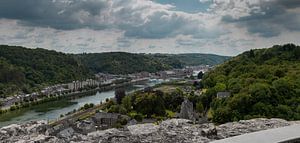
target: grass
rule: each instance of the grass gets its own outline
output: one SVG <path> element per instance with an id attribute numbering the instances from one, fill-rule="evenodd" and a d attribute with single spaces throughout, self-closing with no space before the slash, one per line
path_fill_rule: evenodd
<path id="1" fill-rule="evenodd" d="M 213 118 L 212 112 L 211 108 L 210 108 L 207 113 L 207 117 L 209 120 Z"/>
<path id="2" fill-rule="evenodd" d="M 156 88 L 155 89 L 155 90 L 159 90 L 165 93 L 170 93 L 177 90 L 175 89 L 179 86 L 171 85 L 162 85 Z"/>
<path id="3" fill-rule="evenodd" d="M 128 113 L 128 116 L 132 118 L 134 118 L 137 114 L 137 112 L 136 111 L 132 111 Z"/>
<path id="4" fill-rule="evenodd" d="M 170 110 L 166 110 L 167 116 L 168 118 L 172 118 L 176 116 L 175 115 L 176 113 Z"/>
<path id="5" fill-rule="evenodd" d="M 93 112 L 89 112 L 85 114 L 79 116 L 78 119 L 81 121 L 91 117 L 96 114 Z"/>

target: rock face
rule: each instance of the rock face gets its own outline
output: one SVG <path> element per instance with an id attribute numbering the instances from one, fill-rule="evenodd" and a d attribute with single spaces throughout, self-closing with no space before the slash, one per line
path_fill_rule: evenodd
<path id="1" fill-rule="evenodd" d="M 184 119 L 188 119 L 194 121 L 196 120 L 196 115 L 193 109 L 193 103 L 188 100 L 189 99 L 184 99 L 184 100 L 181 105 L 181 110 L 179 116 L 180 118 Z"/>
<path id="2" fill-rule="evenodd" d="M 143 135 L 150 134 L 154 132 L 157 132 L 159 128 L 159 126 L 157 125 L 155 125 L 151 123 L 147 123 L 145 124 L 140 124 L 129 126 L 127 127 L 131 134 L 134 135 Z"/>
<path id="3" fill-rule="evenodd" d="M 191 143 L 189 142 L 198 143 L 206 143 L 215 140 L 257 131 L 280 127 L 296 124 L 300 123 L 298 121 L 290 122 L 280 119 L 271 119 L 257 118 L 259 119 L 245 120 L 228 123 L 217 126 L 211 123 L 207 124 L 192 124 L 191 120 L 181 119 L 172 119 L 164 121 L 157 125 L 151 123 L 132 125 L 125 128 L 119 129 L 114 128 L 105 130 L 91 132 L 87 134 L 82 134 L 71 128 L 67 128 L 56 135 L 47 135 L 48 130 L 51 129 L 44 121 L 34 122 L 27 123 L 23 125 L 18 125 L 14 124 L 0 129 L 0 143 L 12 143 L 16 142 L 23 143 L 42 143 L 46 142 L 53 143 L 62 143 L 66 142 L 81 143 L 87 142 L 106 143 L 129 143 L 133 142 L 140 143 L 148 143 L 152 142 L 163 143 Z"/>

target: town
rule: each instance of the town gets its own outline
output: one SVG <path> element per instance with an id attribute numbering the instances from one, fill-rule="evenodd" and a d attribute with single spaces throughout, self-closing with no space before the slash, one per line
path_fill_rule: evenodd
<path id="1" fill-rule="evenodd" d="M 188 66 L 182 69 L 175 69 L 157 72 L 155 73 L 143 72 L 124 75 L 117 75 L 102 73 L 96 73 L 93 79 L 80 80 L 74 81 L 70 83 L 64 83 L 50 86 L 46 87 L 39 91 L 28 94 L 24 94 L 24 93 L 12 96 L 5 98 L 0 98 L 0 105 L 2 112 L 6 110 L 14 110 L 16 105 L 21 105 L 27 103 L 38 101 L 46 98 L 53 97 L 57 97 L 73 95 L 81 94 L 90 90 L 97 90 L 101 91 L 102 90 L 113 89 L 117 87 L 122 86 L 129 84 L 136 83 L 148 80 L 157 80 L 159 79 L 167 81 L 183 78 L 190 78 L 196 76 L 201 70 L 203 73 L 213 68 L 212 66 L 206 65 L 199 66 Z"/>

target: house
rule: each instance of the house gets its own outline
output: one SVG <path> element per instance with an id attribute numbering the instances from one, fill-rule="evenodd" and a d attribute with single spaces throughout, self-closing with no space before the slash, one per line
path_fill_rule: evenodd
<path id="1" fill-rule="evenodd" d="M 225 98 L 230 97 L 231 93 L 229 92 L 218 92 L 217 94 L 217 98 Z"/>
<path id="2" fill-rule="evenodd" d="M 18 102 L 21 102 L 22 100 L 20 96 L 10 96 L 12 97 L 8 97 L 2 101 L 2 106 L 9 106 L 13 105 Z"/>
<path id="3" fill-rule="evenodd" d="M 5 98 L 0 98 L 0 107 L 3 105 L 4 99 Z"/>
<path id="4" fill-rule="evenodd" d="M 98 128 L 103 129 L 107 129 L 115 125 L 117 122 L 120 116 L 120 114 L 114 113 L 110 113 L 98 112 L 100 113 L 96 113 L 92 119 L 96 126 L 98 126 Z"/>
<path id="5" fill-rule="evenodd" d="M 83 134 L 85 134 L 96 131 L 96 128 L 93 121 L 90 121 L 93 119 L 88 119 L 90 120 L 84 120 L 79 122 L 75 125 L 74 130 Z"/>

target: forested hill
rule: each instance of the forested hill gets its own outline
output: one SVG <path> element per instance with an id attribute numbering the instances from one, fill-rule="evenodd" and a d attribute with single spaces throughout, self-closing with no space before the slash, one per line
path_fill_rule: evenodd
<path id="1" fill-rule="evenodd" d="M 161 56 L 153 57 L 155 56 L 148 56 L 144 54 L 138 54 L 119 52 L 112 52 L 108 53 L 102 53 L 84 54 L 76 55 L 84 64 L 88 66 L 88 68 L 94 72 L 95 73 L 100 72 L 118 74 L 123 74 L 139 72 L 146 71 L 151 72 L 155 72 L 168 69 L 175 68 L 182 68 L 183 66 L 181 62 L 177 59 L 171 57 Z"/>
<path id="2" fill-rule="evenodd" d="M 183 65 L 191 66 L 200 65 L 217 65 L 222 63 L 231 57 L 226 56 L 223 56 L 211 54 L 210 54 L 192 53 L 188 53 L 186 54 L 182 54 L 170 55 L 177 59 L 181 61 Z"/>
<path id="3" fill-rule="evenodd" d="M 237 120 L 261 117 L 276 117 L 291 120 L 300 120 L 300 47 L 292 44 L 282 45 L 283 46 L 278 45 L 268 49 L 257 49 L 248 51 L 229 60 L 204 76 L 203 82 L 207 89 L 206 96 L 213 100 L 211 104 L 210 103 L 213 115 L 213 121 L 221 123 Z M 216 97 L 215 99 L 216 93 L 222 91 L 227 91 L 231 92 L 231 97 L 222 99 Z"/>
<path id="4" fill-rule="evenodd" d="M 144 71 L 153 72 L 175 68 L 181 68 L 187 65 L 209 64 L 214 65 L 224 61 L 227 57 L 210 56 L 206 57 L 205 55 L 190 59 L 191 58 L 184 55 L 149 54 L 136 54 L 120 52 L 85 54 L 67 54 L 59 52 L 38 48 L 34 49 L 30 49 L 18 46 L 14 46 L 0 45 L 0 96 L 11 95 L 21 91 L 25 93 L 29 93 L 42 87 L 58 83 L 64 83 L 76 80 L 85 79 L 91 76 L 95 73 L 100 72 L 116 74 L 126 74 Z M 216 58 L 218 60 L 213 60 L 212 58 Z M 205 61 L 207 57 L 207 62 Z"/>
<path id="5" fill-rule="evenodd" d="M 84 79 L 92 75 L 90 71 L 83 65 L 71 55 L 53 51 L 38 48 L 36 49 L 29 49 L 22 47 L 1 45 L 0 48 L 0 96 L 14 94 L 17 92 L 22 91 L 26 93 L 29 93 L 45 85 L 49 85 L 59 83 L 69 82 L 73 80 L 80 79 Z"/>
<path id="6" fill-rule="evenodd" d="M 102 72 L 107 73 L 122 74 L 138 72 L 144 71 L 153 72 L 170 69 L 177 68 L 182 68 L 186 66 L 207 65 L 216 65 L 222 63 L 230 57 L 225 56 L 221 56 L 209 54 L 137 54 L 121 52 L 112 52 L 108 53 L 103 53 L 83 54 L 75 55 L 94 72 Z"/>

